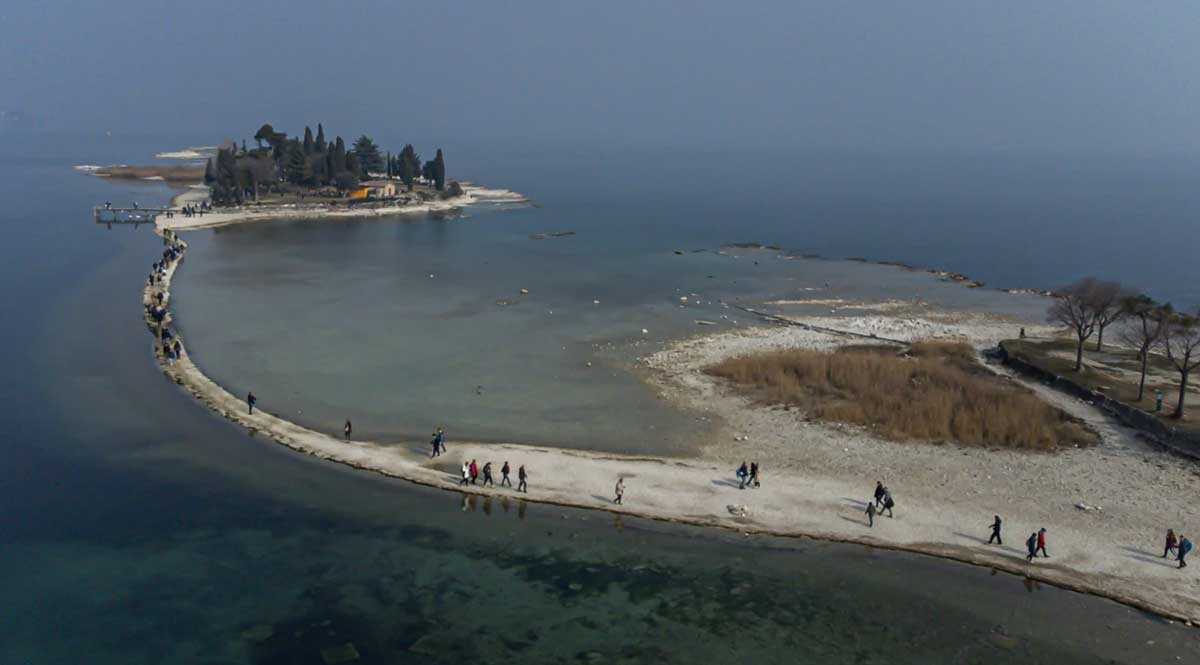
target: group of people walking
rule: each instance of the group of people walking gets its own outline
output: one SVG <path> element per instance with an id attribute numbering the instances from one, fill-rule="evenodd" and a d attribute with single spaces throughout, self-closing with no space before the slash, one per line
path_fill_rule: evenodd
<path id="1" fill-rule="evenodd" d="M 877 514 L 881 516 L 885 510 L 889 518 L 894 517 L 894 507 L 896 505 L 889 488 L 883 485 L 881 481 L 878 481 L 873 496 L 873 500 L 867 502 L 866 510 L 864 511 L 867 516 L 869 527 L 873 527 L 874 518 Z"/>
<path id="2" fill-rule="evenodd" d="M 760 470 L 759 465 L 756 461 L 747 466 L 747 462 L 743 461 L 736 471 L 736 475 L 739 481 L 739 489 L 745 489 L 748 485 L 756 488 L 760 488 Z"/>
<path id="3" fill-rule="evenodd" d="M 1183 568 L 1187 566 L 1186 561 L 1186 557 L 1193 547 L 1192 543 L 1186 536 L 1181 533 L 1177 536 L 1173 529 L 1168 529 L 1162 558 L 1168 558 L 1168 555 L 1173 552 L 1178 563 L 1178 568 Z"/>
<path id="4" fill-rule="evenodd" d="M 181 209 L 181 213 L 186 217 L 203 216 L 205 211 L 211 209 L 211 205 L 206 201 L 197 206 L 198 205 L 191 205 L 185 206 Z"/>
<path id="5" fill-rule="evenodd" d="M 484 487 L 491 486 L 496 487 L 493 474 L 491 461 L 484 463 L 481 468 L 474 458 L 470 462 L 464 461 L 461 467 L 461 475 L 460 486 L 479 484 Z M 528 474 L 524 465 L 520 465 L 517 471 L 518 483 L 515 491 L 528 493 Z M 513 487 L 510 477 L 511 468 L 507 459 L 500 469 L 501 477 L 500 486 Z"/>
<path id="6" fill-rule="evenodd" d="M 183 256 L 185 245 L 177 240 L 173 233 L 168 230 L 164 232 L 164 241 L 168 246 L 163 250 L 161 259 L 152 263 L 152 269 L 147 278 L 147 284 L 151 288 L 149 300 L 145 304 L 147 316 L 159 326 L 158 340 L 162 354 L 168 365 L 173 365 L 174 361 L 182 356 L 183 351 L 181 342 L 164 323 L 167 315 L 164 286 L 168 268 Z"/>

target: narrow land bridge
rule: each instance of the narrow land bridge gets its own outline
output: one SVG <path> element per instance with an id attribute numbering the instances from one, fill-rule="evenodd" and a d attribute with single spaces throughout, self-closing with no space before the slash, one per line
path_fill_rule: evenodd
<path id="1" fill-rule="evenodd" d="M 138 207 L 128 208 L 106 207 L 95 207 L 92 209 L 94 222 L 108 224 L 116 223 L 125 224 L 153 223 L 158 215 L 174 209 L 168 208 L 142 208 Z"/>

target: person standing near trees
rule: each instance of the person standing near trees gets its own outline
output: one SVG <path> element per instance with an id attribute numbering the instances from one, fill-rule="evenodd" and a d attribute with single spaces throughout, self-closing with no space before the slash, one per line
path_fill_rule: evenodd
<path id="1" fill-rule="evenodd" d="M 991 535 L 987 543 L 990 544 L 994 541 L 999 545 L 1003 544 L 1001 536 L 1001 527 L 1002 523 L 1001 518 L 995 514 L 993 523 L 991 525 Z"/>

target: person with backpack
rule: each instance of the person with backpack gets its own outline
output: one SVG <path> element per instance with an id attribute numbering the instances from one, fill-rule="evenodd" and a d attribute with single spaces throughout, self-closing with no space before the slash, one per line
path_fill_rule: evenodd
<path id="1" fill-rule="evenodd" d="M 1163 558 L 1167 558 L 1169 553 L 1174 551 L 1177 555 L 1178 547 L 1178 541 L 1176 535 L 1173 530 L 1169 528 L 1167 532 L 1166 536 Z"/>
<path id="2" fill-rule="evenodd" d="M 510 467 L 507 459 L 503 464 L 501 469 L 502 479 L 501 484 L 502 486 L 506 485 L 511 488 L 512 486 L 509 476 L 510 472 Z"/>
<path id="3" fill-rule="evenodd" d="M 991 525 L 992 532 L 987 544 L 990 544 L 994 541 L 999 545 L 1003 545 L 1001 534 L 1001 527 L 1002 523 L 1001 518 L 995 514 L 993 523 Z"/>
<path id="4" fill-rule="evenodd" d="M 1043 526 L 1037 533 L 1037 546 L 1035 552 L 1041 551 L 1043 558 L 1049 558 L 1046 548 L 1046 530 Z"/>
<path id="5" fill-rule="evenodd" d="M 893 510 L 895 503 L 890 492 L 885 487 L 885 491 L 883 501 L 883 508 L 879 511 L 881 516 L 886 509 L 889 518 L 894 517 Z"/>
<path id="6" fill-rule="evenodd" d="M 1036 554 L 1038 538 L 1038 534 L 1035 532 L 1030 535 L 1026 542 L 1027 550 L 1027 562 L 1032 562 Z"/>
<path id="7" fill-rule="evenodd" d="M 1191 550 L 1193 546 L 1191 541 L 1185 536 L 1181 534 L 1179 537 L 1178 553 L 1177 558 L 1179 569 L 1186 567 L 1186 556 Z"/>
<path id="8" fill-rule="evenodd" d="M 490 461 L 484 464 L 483 471 L 483 486 L 494 486 L 492 475 L 491 467 L 491 463 Z"/>
<path id="9" fill-rule="evenodd" d="M 739 488 L 744 490 L 748 474 L 747 462 L 743 461 L 736 471 L 736 475 L 739 480 Z"/>
<path id="10" fill-rule="evenodd" d="M 523 464 L 518 468 L 518 479 L 519 477 L 518 491 L 527 493 L 527 473 Z"/>
<path id="11" fill-rule="evenodd" d="M 252 414 L 255 406 L 257 402 L 257 399 L 253 393 L 249 392 L 247 397 L 248 409 L 248 413 Z"/>

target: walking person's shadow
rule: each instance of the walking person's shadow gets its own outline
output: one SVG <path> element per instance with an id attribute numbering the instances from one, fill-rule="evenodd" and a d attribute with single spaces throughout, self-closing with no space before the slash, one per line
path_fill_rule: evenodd
<path id="1" fill-rule="evenodd" d="M 1125 555 L 1129 558 L 1145 562 L 1172 568 L 1179 567 L 1173 558 L 1163 558 L 1157 554 L 1130 546 L 1124 546 L 1120 548 L 1130 554 Z"/>

